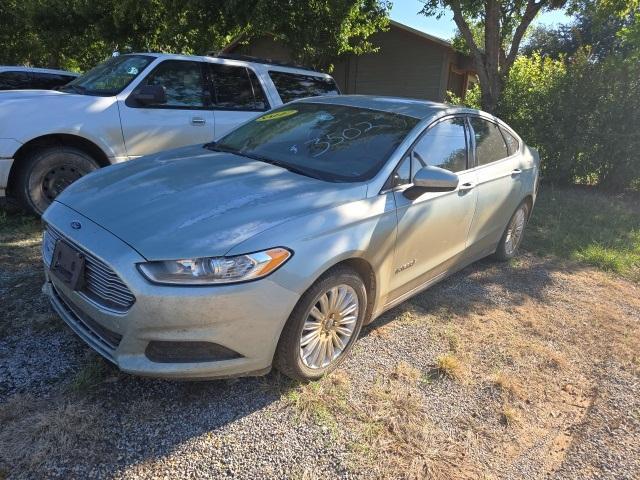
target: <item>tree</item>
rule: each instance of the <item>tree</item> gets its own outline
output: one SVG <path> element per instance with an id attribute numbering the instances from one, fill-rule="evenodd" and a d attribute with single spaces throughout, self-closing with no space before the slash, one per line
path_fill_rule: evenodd
<path id="1" fill-rule="evenodd" d="M 12 29 L 0 29 L 0 64 L 25 63 L 36 66 L 49 66 L 85 70 L 106 57 L 115 49 L 122 51 L 150 51 L 192 54 L 204 54 L 221 49 L 233 38 L 243 32 L 246 36 L 273 35 L 289 46 L 296 60 L 320 68 L 329 67 L 336 55 L 347 53 L 362 53 L 375 50 L 368 38 L 387 25 L 390 3 L 385 0 L 130 0 L 2 0 L 0 4 L 0 16 L 11 21 Z"/>
<path id="2" fill-rule="evenodd" d="M 613 54 L 628 55 L 637 49 L 639 36 L 635 41 L 632 36 L 640 34 L 640 2 L 636 0 L 628 1 L 612 0 L 597 2 L 589 0 L 579 3 L 575 3 L 569 8 L 575 19 L 568 25 L 561 25 L 555 28 L 539 26 L 532 30 L 522 50 L 523 55 L 530 55 L 534 52 L 538 52 L 542 55 L 557 59 L 562 55 L 571 58 L 583 48 L 588 46 L 592 61 L 599 61 Z"/>
<path id="3" fill-rule="evenodd" d="M 386 0 L 281 0 L 279 6 L 274 8 L 274 0 L 233 0 L 228 3 L 229 10 L 235 12 L 239 24 L 244 25 L 243 32 L 247 40 L 267 34 L 284 44 L 291 52 L 295 61 L 315 68 L 331 70 L 332 64 L 338 56 L 349 53 L 360 54 L 377 50 L 368 39 L 377 31 L 386 29 L 388 24 L 388 12 L 392 4 Z"/>
<path id="4" fill-rule="evenodd" d="M 544 9 L 549 10 L 563 7 L 567 0 L 423 0 L 424 4 L 421 13 L 427 16 L 441 17 L 446 9 L 452 9 L 455 22 L 471 53 L 478 76 L 482 92 L 481 103 L 483 109 L 489 112 L 496 112 L 504 85 L 518 53 L 523 37 L 534 18 Z M 483 25 L 483 46 L 474 38 L 473 31 L 474 23 Z"/>

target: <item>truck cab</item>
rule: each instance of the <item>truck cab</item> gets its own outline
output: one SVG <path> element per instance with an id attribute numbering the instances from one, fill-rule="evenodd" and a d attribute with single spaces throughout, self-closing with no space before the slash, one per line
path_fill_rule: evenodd
<path id="1" fill-rule="evenodd" d="M 320 95 L 335 95 L 341 93 L 332 77 L 312 70 L 251 58 L 227 56 L 193 56 L 147 53 L 136 53 L 112 57 L 56 91 L 36 90 L 18 90 L 0 93 L 0 196 L 7 194 L 16 198 L 25 209 L 40 215 L 59 193 L 72 182 L 95 169 L 168 149 L 216 140 L 238 125 L 270 109 L 299 98 Z"/>

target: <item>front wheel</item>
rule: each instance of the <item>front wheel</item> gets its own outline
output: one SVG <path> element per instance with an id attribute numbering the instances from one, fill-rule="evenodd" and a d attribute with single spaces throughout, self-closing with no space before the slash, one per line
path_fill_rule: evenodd
<path id="1" fill-rule="evenodd" d="M 294 379 L 303 381 L 316 380 L 335 369 L 347 356 L 359 334 L 366 310 L 367 294 L 365 286 L 358 274 L 348 268 L 338 267 L 327 273 L 305 292 L 291 314 L 284 328 L 276 350 L 275 365 L 282 373 Z"/>
<path id="2" fill-rule="evenodd" d="M 44 211 L 63 190 L 77 179 L 99 168 L 99 164 L 90 156 L 83 151 L 73 147 L 66 146 L 41 148 L 31 152 L 20 167 L 16 180 L 17 181 L 15 190 L 17 198 L 23 208 L 40 216 Z"/>
<path id="3" fill-rule="evenodd" d="M 516 210 L 512 216 L 499 243 L 494 256 L 498 261 L 505 261 L 509 260 L 515 256 L 522 241 L 524 234 L 524 230 L 529 217 L 530 206 L 524 201 Z"/>

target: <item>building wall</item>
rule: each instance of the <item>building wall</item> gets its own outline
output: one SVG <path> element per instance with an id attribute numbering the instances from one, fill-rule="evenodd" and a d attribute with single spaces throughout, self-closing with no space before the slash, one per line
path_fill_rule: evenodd
<path id="1" fill-rule="evenodd" d="M 369 94 L 398 96 L 437 101 L 443 101 L 450 82 L 450 72 L 460 61 L 459 56 L 449 47 L 421 37 L 396 26 L 392 25 L 388 31 L 375 34 L 371 42 L 380 48 L 378 52 L 359 56 L 351 55 L 337 62 L 332 74 L 344 94 Z M 230 52 L 243 54 L 285 62 L 292 61 L 288 49 L 268 36 L 252 40 L 249 44 L 241 44 L 229 49 Z M 455 91 L 460 87 L 454 83 Z"/>
<path id="2" fill-rule="evenodd" d="M 425 40 L 411 33 L 392 27 L 389 31 L 376 34 L 372 42 L 381 49 L 376 53 L 349 57 L 336 65 L 333 75 L 344 93 L 390 95 L 438 101 L 442 101 L 445 93 L 451 52 L 445 47 Z"/>

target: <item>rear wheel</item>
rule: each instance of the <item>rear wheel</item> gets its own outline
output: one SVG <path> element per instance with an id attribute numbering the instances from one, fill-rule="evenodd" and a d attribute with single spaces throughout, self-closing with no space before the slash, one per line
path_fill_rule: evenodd
<path id="1" fill-rule="evenodd" d="M 332 270 L 319 279 L 302 297 L 294 309 L 284 328 L 276 351 L 275 366 L 284 374 L 295 379 L 305 381 L 318 379 L 335 369 L 347 356 L 359 334 L 365 314 L 367 299 L 366 289 L 359 275 L 349 268 L 339 267 Z"/>
<path id="2" fill-rule="evenodd" d="M 58 147 L 45 147 L 30 152 L 18 171 L 15 190 L 17 198 L 23 208 L 40 216 L 56 197 L 69 185 L 81 177 L 100 167 L 97 161 L 83 151 L 73 147 L 62 146 Z"/>
<path id="3" fill-rule="evenodd" d="M 497 260 L 506 261 L 514 257 L 517 253 L 524 235 L 524 231 L 529 215 L 529 206 L 527 202 L 523 202 L 516 210 L 512 216 L 498 245 L 494 256 Z"/>

